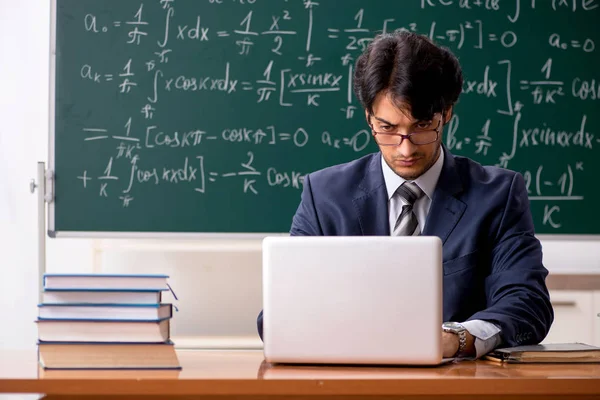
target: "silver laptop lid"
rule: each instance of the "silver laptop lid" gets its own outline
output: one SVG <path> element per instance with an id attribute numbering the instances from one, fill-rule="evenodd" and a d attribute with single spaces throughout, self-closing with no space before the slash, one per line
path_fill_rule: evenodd
<path id="1" fill-rule="evenodd" d="M 268 237 L 263 240 L 263 303 L 264 355 L 268 362 L 313 363 L 406 364 L 420 365 L 437 364 L 442 361 L 441 335 L 442 313 L 442 244 L 438 237 L 395 237 L 364 236 L 360 237 Z"/>

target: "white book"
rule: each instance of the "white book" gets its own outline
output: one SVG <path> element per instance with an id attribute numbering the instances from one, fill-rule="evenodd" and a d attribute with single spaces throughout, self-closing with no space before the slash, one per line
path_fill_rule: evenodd
<path id="1" fill-rule="evenodd" d="M 170 319 L 166 319 L 161 321 L 136 321 L 66 320 L 49 320 L 37 319 L 38 335 L 38 339 L 43 342 L 93 342 L 116 343 L 161 343 L 169 340 L 170 330 Z"/>
<path id="2" fill-rule="evenodd" d="M 92 319 L 113 320 L 140 320 L 144 321 L 159 320 L 172 317 L 172 304 L 141 304 L 135 305 L 113 304 L 39 304 L 39 318 L 44 319 L 79 319 L 88 320 Z"/>
<path id="3" fill-rule="evenodd" d="M 118 291 L 98 290 L 94 291 L 86 290 L 47 290 L 42 293 L 42 303 L 47 304 L 64 304 L 68 303 L 89 304 L 157 304 L 161 302 L 161 291 Z"/>
<path id="4" fill-rule="evenodd" d="M 53 289 L 106 290 L 168 290 L 167 275 L 144 275 L 122 274 L 44 274 L 44 289 Z"/>

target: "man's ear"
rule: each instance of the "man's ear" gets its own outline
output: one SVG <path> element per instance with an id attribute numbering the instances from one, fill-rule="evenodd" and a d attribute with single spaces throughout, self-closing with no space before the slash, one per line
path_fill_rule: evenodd
<path id="1" fill-rule="evenodd" d="M 452 117 L 453 113 L 453 106 L 450 106 L 444 113 L 443 117 L 444 119 L 444 124 L 448 123 Z"/>
<path id="2" fill-rule="evenodd" d="M 368 125 L 370 125 L 370 115 L 369 111 L 365 109 L 365 117 Z"/>

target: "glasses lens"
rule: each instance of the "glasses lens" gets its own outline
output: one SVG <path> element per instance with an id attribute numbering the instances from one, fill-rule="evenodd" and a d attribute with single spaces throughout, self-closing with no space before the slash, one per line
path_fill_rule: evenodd
<path id="1" fill-rule="evenodd" d="M 383 145 L 398 145 L 400 142 L 401 138 L 400 136 L 382 133 L 378 133 L 375 137 L 377 143 Z"/>
<path id="2" fill-rule="evenodd" d="M 410 139 L 413 144 L 418 145 L 428 144 L 433 142 L 436 141 L 437 137 L 437 132 L 434 130 L 430 130 L 426 131 L 416 132 L 411 135 Z"/>

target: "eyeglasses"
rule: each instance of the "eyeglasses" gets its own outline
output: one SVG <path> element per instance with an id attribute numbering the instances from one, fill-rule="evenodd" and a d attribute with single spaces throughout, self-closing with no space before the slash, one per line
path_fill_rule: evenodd
<path id="1" fill-rule="evenodd" d="M 438 140 L 441 124 L 441 120 L 439 120 L 436 128 L 432 129 L 428 128 L 424 129 L 416 129 L 415 131 L 405 135 L 397 133 L 379 132 L 375 131 L 372 124 L 368 121 L 377 144 L 383 146 L 397 146 L 401 145 L 405 138 L 415 145 L 424 145 L 432 143 Z"/>

